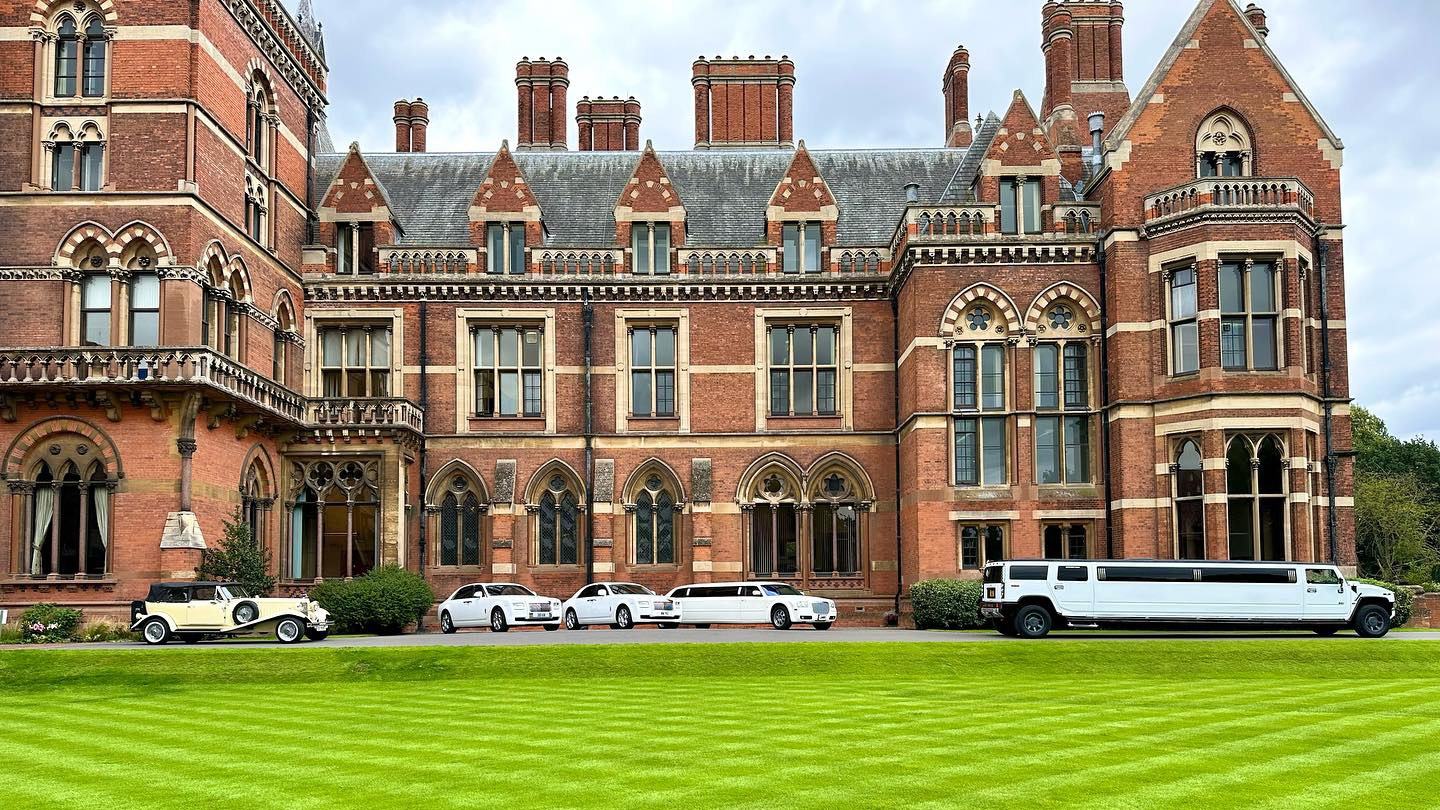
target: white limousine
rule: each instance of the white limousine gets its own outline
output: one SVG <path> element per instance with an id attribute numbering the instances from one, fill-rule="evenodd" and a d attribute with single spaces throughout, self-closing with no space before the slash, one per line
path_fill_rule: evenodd
<path id="1" fill-rule="evenodd" d="M 1091 561 L 1005 561 L 985 565 L 980 611 L 1001 634 L 1043 638 L 1053 627 L 1104 627 L 1166 626 L 1194 628 L 1305 628 L 1326 636 L 1348 626 L 1362 637 L 1381 637 L 1390 629 L 1396 601 L 1394 592 L 1367 584 L 1348 582 L 1336 566 L 1315 563 L 1118 560 Z"/>
<path id="2" fill-rule="evenodd" d="M 715 624 L 755 624 L 768 623 L 777 629 L 789 629 L 794 623 L 808 623 L 820 630 L 829 630 L 837 616 L 836 602 L 826 598 L 808 596 L 798 589 L 786 583 L 757 581 L 694 584 L 675 588 L 667 595 L 679 603 L 683 623 L 703 628 Z"/>

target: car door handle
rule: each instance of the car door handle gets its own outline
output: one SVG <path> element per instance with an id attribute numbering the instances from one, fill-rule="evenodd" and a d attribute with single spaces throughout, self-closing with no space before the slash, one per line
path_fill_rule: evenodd
<path id="1" fill-rule="evenodd" d="M 1316 593 L 1317 589 L 1313 587 L 1310 587 L 1306 589 L 1308 593 Z"/>
<path id="2" fill-rule="evenodd" d="M 1061 584 L 1057 584 L 1053 586 L 1055 590 L 1063 590 L 1064 586 Z"/>

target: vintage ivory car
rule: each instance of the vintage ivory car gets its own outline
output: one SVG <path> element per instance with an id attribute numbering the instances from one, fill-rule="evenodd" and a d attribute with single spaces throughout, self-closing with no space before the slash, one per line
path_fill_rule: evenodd
<path id="1" fill-rule="evenodd" d="M 224 582 L 171 582 L 152 584 L 144 601 L 134 601 L 131 606 L 132 630 L 138 630 L 147 644 L 163 644 L 175 637 L 190 644 L 209 636 L 267 633 L 272 632 L 281 643 L 294 643 L 306 638 L 317 641 L 329 636 L 330 616 L 319 604 L 305 597 L 291 598 L 267 598 L 250 596 L 242 584 Z"/>

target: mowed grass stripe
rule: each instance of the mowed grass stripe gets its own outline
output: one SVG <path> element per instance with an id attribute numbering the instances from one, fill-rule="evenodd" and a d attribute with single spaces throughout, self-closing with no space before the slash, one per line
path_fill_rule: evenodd
<path id="1" fill-rule="evenodd" d="M 1241 806 L 1190 775 L 1235 773 L 1222 794 L 1269 800 L 1291 777 L 1257 770 L 1254 763 L 1279 757 L 1309 796 L 1340 797 L 1365 761 L 1365 734 L 1374 733 L 1385 764 L 1404 763 L 1437 779 L 1435 757 L 1408 753 L 1436 728 L 1415 729 L 1411 718 L 1440 716 L 1439 644 L 1092 642 L 1094 656 L 1125 661 L 1103 678 L 1055 644 L 971 645 L 961 654 L 933 650 L 951 645 L 858 645 L 852 644 L 722 645 L 693 671 L 673 669 L 696 658 L 655 647 L 557 647 L 538 659 L 516 648 L 380 650 L 353 657 L 266 650 L 100 652 L 94 670 L 76 653 L 0 654 L 0 677 L 29 665 L 25 688 L 0 695 L 0 755 L 9 762 L 65 764 L 32 776 L 19 769 L 0 772 L 0 792 L 18 807 L 279 808 L 607 807 L 1002 807 L 1014 805 L 1069 807 Z M 1387 784 L 1409 796 L 1425 781 L 1382 768 Z M 1312 647 L 1325 647 L 1338 666 L 1317 670 Z M 1422 657 L 1399 648 L 1429 644 Z M 237 677 L 216 678 L 217 661 Z"/>

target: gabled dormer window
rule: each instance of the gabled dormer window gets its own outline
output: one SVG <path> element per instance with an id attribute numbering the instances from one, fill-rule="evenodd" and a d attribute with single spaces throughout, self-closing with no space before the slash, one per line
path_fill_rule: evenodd
<path id="1" fill-rule="evenodd" d="M 1247 127 L 1233 114 L 1226 112 L 1217 112 L 1205 120 L 1197 135 L 1196 146 L 1197 176 L 1203 178 L 1248 176 L 1254 173 L 1251 161 L 1252 143 Z"/>
<path id="2" fill-rule="evenodd" d="M 487 262 L 487 274 L 525 274 L 525 223 L 521 221 L 491 222 L 486 228 Z"/>
<path id="3" fill-rule="evenodd" d="M 821 223 L 817 221 L 807 222 L 787 222 L 782 227 L 783 273 L 816 273 L 821 271 Z"/>
<path id="4" fill-rule="evenodd" d="M 336 227 L 336 274 L 374 274 L 373 250 L 375 242 L 373 222 L 357 222 L 355 223 L 338 223 Z"/>
<path id="5" fill-rule="evenodd" d="M 1005 234 L 1038 233 L 1042 230 L 1040 219 L 1041 197 L 1041 180 L 1018 176 L 1000 178 L 1001 232 Z"/>
<path id="6" fill-rule="evenodd" d="M 633 261 L 632 273 L 644 275 L 669 275 L 670 268 L 671 224 L 666 222 L 634 223 L 631 228 Z"/>

